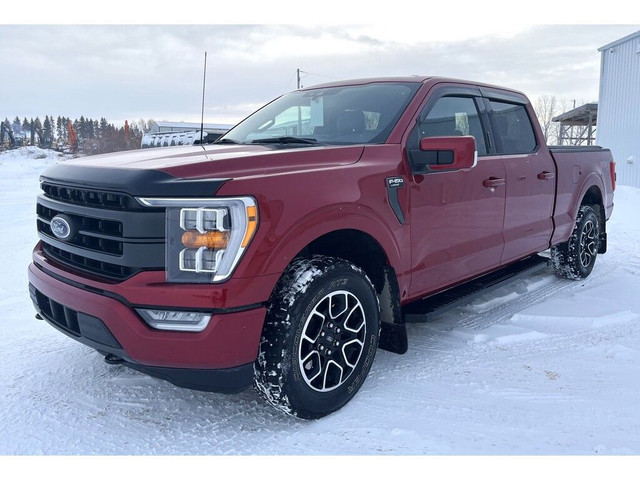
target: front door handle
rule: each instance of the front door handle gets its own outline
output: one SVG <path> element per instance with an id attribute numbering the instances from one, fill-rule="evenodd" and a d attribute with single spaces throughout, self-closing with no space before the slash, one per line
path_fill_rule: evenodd
<path id="1" fill-rule="evenodd" d="M 541 180 L 548 180 L 554 177 L 554 173 L 553 172 L 543 171 L 537 175 L 537 178 Z"/>
<path id="2" fill-rule="evenodd" d="M 483 186 L 487 188 L 494 188 L 505 184 L 505 179 L 503 178 L 491 177 L 489 179 L 485 179 L 483 182 Z"/>

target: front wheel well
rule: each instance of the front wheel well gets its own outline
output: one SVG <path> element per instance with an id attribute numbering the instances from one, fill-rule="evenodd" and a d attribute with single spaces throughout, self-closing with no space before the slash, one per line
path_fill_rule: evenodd
<path id="1" fill-rule="evenodd" d="M 408 348 L 406 329 L 401 313 L 399 288 L 395 270 L 389 263 L 388 258 L 383 248 L 371 235 L 358 230 L 344 229 L 328 233 L 318 238 L 305 247 L 296 257 L 309 257 L 316 254 L 343 259 L 362 269 L 371 281 L 377 294 L 380 306 L 381 331 L 380 335 L 379 348 L 397 353 L 405 353 Z"/>
<path id="2" fill-rule="evenodd" d="M 383 249 L 373 237 L 361 231 L 345 229 L 328 233 L 311 242 L 298 256 L 310 256 L 316 254 L 344 259 L 363 269 L 372 282 L 377 292 L 380 293 L 384 282 L 383 266 L 388 264 L 387 257 Z"/>

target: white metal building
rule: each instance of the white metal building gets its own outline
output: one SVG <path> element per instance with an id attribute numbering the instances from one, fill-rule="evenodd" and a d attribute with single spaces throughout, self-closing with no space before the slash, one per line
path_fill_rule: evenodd
<path id="1" fill-rule="evenodd" d="M 640 31 L 639 31 L 599 48 L 601 55 L 601 66 L 598 117 L 597 144 L 610 149 L 616 162 L 617 183 L 640 187 Z"/>
<path id="2" fill-rule="evenodd" d="M 143 135 L 141 142 L 141 148 L 146 148 L 181 145 L 192 145 L 200 142 L 200 123 L 174 122 L 162 122 L 156 122 L 151 130 Z M 203 143 L 210 143 L 216 140 L 230 129 L 233 125 L 226 125 L 205 123 L 203 126 Z"/>
<path id="3" fill-rule="evenodd" d="M 159 121 L 150 129 L 149 133 L 153 134 L 158 133 L 170 133 L 192 131 L 200 129 L 201 125 L 200 123 L 188 122 L 175 122 Z M 203 126 L 205 132 L 217 133 L 222 134 L 229 130 L 233 125 L 228 125 L 204 123 Z"/>

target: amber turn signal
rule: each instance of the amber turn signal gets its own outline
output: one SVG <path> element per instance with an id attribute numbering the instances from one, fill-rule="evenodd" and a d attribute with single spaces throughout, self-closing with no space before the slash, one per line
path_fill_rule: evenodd
<path id="1" fill-rule="evenodd" d="M 258 225 L 257 208 L 253 206 L 246 207 L 247 217 L 247 229 L 241 245 L 242 248 L 246 248 L 253 236 L 256 230 Z"/>
<path id="2" fill-rule="evenodd" d="M 187 230 L 182 236 L 181 240 L 183 245 L 188 248 L 198 248 L 205 247 L 209 249 L 223 249 L 227 247 L 229 238 L 229 232 L 211 231 L 201 233 L 196 230 Z"/>

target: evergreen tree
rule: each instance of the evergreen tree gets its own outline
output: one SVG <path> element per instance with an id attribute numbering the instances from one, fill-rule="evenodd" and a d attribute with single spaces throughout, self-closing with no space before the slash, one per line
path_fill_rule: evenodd
<path id="1" fill-rule="evenodd" d="M 43 137 L 41 140 L 41 145 L 48 147 L 50 147 L 53 140 L 53 132 L 52 123 L 48 115 L 45 118 L 43 126 Z"/>
<path id="2" fill-rule="evenodd" d="M 56 127 L 57 139 L 60 140 L 63 138 L 63 128 L 62 119 L 59 115 L 56 120 Z"/>
<path id="3" fill-rule="evenodd" d="M 68 131 L 67 127 L 70 120 L 68 117 L 67 117 L 62 116 L 62 138 L 65 142 L 68 141 Z"/>
<path id="4" fill-rule="evenodd" d="M 76 119 L 72 122 L 72 126 L 76 133 L 78 137 L 78 140 L 81 140 L 82 138 L 81 132 L 80 123 L 78 119 Z M 82 119 L 84 118 L 82 117 L 81 117 Z"/>
<path id="5" fill-rule="evenodd" d="M 39 146 L 43 146 L 43 142 L 44 140 L 42 130 L 42 123 L 38 116 L 35 120 L 34 123 L 34 128 L 35 132 L 38 136 L 38 144 Z"/>
<path id="6" fill-rule="evenodd" d="M 13 122 L 12 127 L 13 130 L 15 134 L 17 134 L 21 133 L 22 129 L 21 123 L 19 117 L 16 116 L 16 117 Z"/>
<path id="7" fill-rule="evenodd" d="M 30 123 L 29 121 L 28 127 L 30 131 L 30 145 L 35 145 L 35 124 L 33 118 L 31 118 Z"/>
<path id="8" fill-rule="evenodd" d="M 91 119 L 87 119 L 86 122 L 86 127 L 87 137 L 90 138 L 94 138 L 95 134 L 94 129 L 94 123 Z"/>
<path id="9" fill-rule="evenodd" d="M 100 120 L 99 129 L 98 129 L 100 137 L 104 139 L 106 137 L 108 130 L 109 125 L 106 119 L 107 118 L 102 117 Z"/>
<path id="10" fill-rule="evenodd" d="M 22 124 L 22 129 L 25 133 L 26 132 L 30 129 L 30 123 L 27 119 L 26 117 L 25 117 Z"/>

